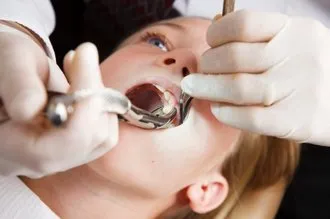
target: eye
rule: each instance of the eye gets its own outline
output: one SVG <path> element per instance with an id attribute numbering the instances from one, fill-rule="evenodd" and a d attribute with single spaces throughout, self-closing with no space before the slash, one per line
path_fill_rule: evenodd
<path id="1" fill-rule="evenodd" d="M 164 42 L 160 39 L 155 37 L 156 38 L 151 38 L 146 42 L 148 43 L 155 46 L 160 48 L 162 50 L 166 52 L 168 51 L 167 46 L 166 48 L 166 43 Z"/>
<path id="2" fill-rule="evenodd" d="M 171 43 L 168 41 L 165 35 L 157 33 L 152 33 L 148 32 L 141 36 L 141 41 L 145 42 L 153 46 L 157 47 L 163 51 L 166 52 L 170 51 L 172 47 Z"/>

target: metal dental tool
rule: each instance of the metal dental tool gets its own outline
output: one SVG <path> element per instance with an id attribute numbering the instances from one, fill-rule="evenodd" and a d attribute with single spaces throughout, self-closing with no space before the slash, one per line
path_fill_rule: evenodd
<path id="1" fill-rule="evenodd" d="M 187 116 L 190 109 L 192 100 L 193 98 L 187 94 L 183 92 L 181 92 L 179 103 L 180 117 L 180 124 L 182 124 L 185 120 Z M 223 7 L 222 16 L 226 16 L 225 15 L 234 11 L 235 1 L 236 0 L 223 0 Z"/>
<path id="2" fill-rule="evenodd" d="M 120 120 L 127 122 L 135 126 L 146 129 L 156 129 L 167 128 L 172 126 L 172 122 L 175 118 L 177 114 L 177 110 L 174 108 L 169 114 L 156 115 L 151 112 L 141 109 L 133 105 L 129 99 L 124 95 L 118 91 L 109 88 L 105 88 L 100 90 L 83 90 L 72 93 L 74 94 L 57 95 L 51 99 L 48 105 L 46 114 L 49 120 L 55 125 L 59 125 L 66 121 L 74 103 L 79 101 L 84 98 L 95 95 L 100 96 L 106 100 L 105 112 L 113 113 L 118 114 Z"/>
<path id="3" fill-rule="evenodd" d="M 222 17 L 223 16 L 224 16 L 229 13 L 233 12 L 235 8 L 235 0 L 224 0 L 223 5 Z"/>
<path id="4" fill-rule="evenodd" d="M 89 89 L 77 91 L 71 94 L 67 94 L 49 91 L 48 92 L 49 101 L 45 107 L 44 114 L 49 121 L 55 126 L 59 126 L 66 122 L 69 119 L 69 115 L 74 111 L 74 104 L 86 98 L 93 96 L 97 96 L 106 99 L 104 110 L 106 112 L 118 114 L 119 119 L 135 126 L 146 129 L 159 129 L 173 127 L 173 122 L 177 115 L 177 111 L 175 108 L 167 114 L 162 113 L 156 115 L 152 112 L 147 111 L 134 106 L 126 96 L 116 90 L 108 88 L 103 88 L 105 89 L 93 90 Z M 9 118 L 7 114 L 7 118 L 1 119 L 0 123 L 6 122 Z"/>

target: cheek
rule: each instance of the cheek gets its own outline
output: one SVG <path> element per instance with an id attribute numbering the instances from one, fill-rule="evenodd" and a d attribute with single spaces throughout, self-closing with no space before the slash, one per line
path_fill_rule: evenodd
<path id="1" fill-rule="evenodd" d="M 133 46 L 126 48 L 124 48 L 116 52 L 106 59 L 100 66 L 102 75 L 103 82 L 106 87 L 111 87 L 120 91 L 123 91 L 125 83 L 129 82 L 134 79 L 141 70 L 142 69 L 147 68 L 154 62 L 155 56 L 149 53 L 144 52 L 141 48 Z"/>
<path id="2" fill-rule="evenodd" d="M 126 190 L 132 192 L 159 198 L 160 197 L 166 197 L 175 193 L 184 185 L 184 180 L 183 176 L 186 170 L 182 165 L 178 166 L 178 164 L 184 164 L 184 159 L 177 154 L 173 148 L 179 148 L 179 145 L 170 149 L 168 143 L 164 138 L 160 141 L 154 136 L 163 135 L 161 131 L 148 131 L 135 128 L 123 123 L 120 129 L 120 140 L 118 145 L 108 153 L 99 159 L 89 164 L 93 169 L 113 183 L 117 185 L 121 185 Z M 171 178 L 173 180 L 167 180 Z"/>
<path id="3" fill-rule="evenodd" d="M 167 136 L 162 136 L 163 139 L 167 139 L 167 148 L 168 148 L 175 152 L 173 156 L 177 156 L 181 158 L 181 160 L 194 166 L 198 169 L 198 167 L 205 168 L 204 164 L 214 165 L 215 163 L 219 164 L 224 156 L 225 158 L 231 151 L 238 140 L 241 133 L 239 130 L 227 126 L 216 120 L 210 111 L 209 103 L 202 101 L 198 101 L 194 106 L 186 122 L 176 129 L 168 130 L 166 133 Z M 170 147 L 175 145 L 180 147 Z M 214 159 L 214 163 L 210 161 Z"/>
<path id="4" fill-rule="evenodd" d="M 120 129 L 120 140 L 118 145 L 108 153 L 101 158 L 91 164 L 100 174 L 119 185 L 124 185 L 134 190 L 142 191 L 149 194 L 164 195 L 175 192 L 193 182 L 194 179 L 207 171 L 211 168 L 222 163 L 223 159 L 229 154 L 240 135 L 240 131 L 224 125 L 217 121 L 211 114 L 207 103 L 201 103 L 194 107 L 187 121 L 179 127 L 166 130 L 152 131 L 143 130 L 125 124 L 121 124 Z"/>
<path id="5" fill-rule="evenodd" d="M 186 183 L 201 175 L 215 166 L 220 165 L 230 152 L 231 153 L 239 138 L 241 133 L 239 130 L 229 127 L 217 121 L 211 113 L 210 110 L 209 103 L 199 101 L 199 103 L 194 105 L 187 121 L 182 125 L 176 128 L 166 130 L 152 136 L 154 143 L 154 149 L 157 161 L 161 164 L 163 173 L 167 173 L 169 177 L 173 177 L 173 179 L 178 179 L 182 183 Z"/>

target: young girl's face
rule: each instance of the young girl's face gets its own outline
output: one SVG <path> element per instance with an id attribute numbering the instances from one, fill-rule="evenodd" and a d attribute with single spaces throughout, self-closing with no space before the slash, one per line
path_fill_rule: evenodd
<path id="1" fill-rule="evenodd" d="M 221 166 L 222 161 L 230 152 L 238 139 L 240 132 L 222 124 L 212 116 L 208 102 L 194 100 L 189 116 L 184 124 L 173 128 L 162 130 L 144 130 L 120 122 L 119 144 L 107 154 L 101 158 L 88 165 L 111 184 L 129 191 L 153 197 L 168 196 L 177 192 L 200 179 L 206 174 Z M 211 21 L 199 18 L 179 18 L 154 24 L 136 33 L 127 39 L 118 50 L 101 64 L 102 75 L 105 86 L 113 88 L 125 93 L 136 86 L 145 83 L 155 84 L 167 90 L 174 96 L 177 103 L 180 90 L 180 81 L 188 72 L 193 73 L 199 72 L 199 57 L 209 48 L 205 38 L 207 29 Z M 157 101 L 149 97 L 141 100 L 147 102 Z"/>

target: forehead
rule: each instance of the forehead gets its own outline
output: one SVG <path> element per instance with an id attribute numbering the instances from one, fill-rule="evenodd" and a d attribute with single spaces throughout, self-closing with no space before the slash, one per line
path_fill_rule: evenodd
<path id="1" fill-rule="evenodd" d="M 167 22 L 172 22 L 182 26 L 184 29 L 179 36 L 178 42 L 180 42 L 180 47 L 190 48 L 198 55 L 202 55 L 209 47 L 206 40 L 206 35 L 208 27 L 211 25 L 211 20 L 203 18 L 195 17 L 181 17 L 183 18 L 178 18 L 170 20 Z"/>
<path id="2" fill-rule="evenodd" d="M 207 18 L 199 17 L 180 17 L 176 18 L 165 20 L 158 22 L 154 23 L 156 24 L 160 24 L 166 22 L 176 23 L 186 27 L 192 27 L 203 28 L 207 27 L 206 28 L 211 24 L 211 20 Z"/>
<path id="3" fill-rule="evenodd" d="M 155 26 L 160 25 L 164 23 L 169 23 L 176 24 L 182 27 L 182 35 L 190 38 L 195 39 L 197 39 L 205 41 L 206 34 L 207 30 L 211 23 L 212 22 L 208 19 L 196 17 L 182 17 L 178 18 L 167 20 L 162 21 L 154 24 Z"/>

